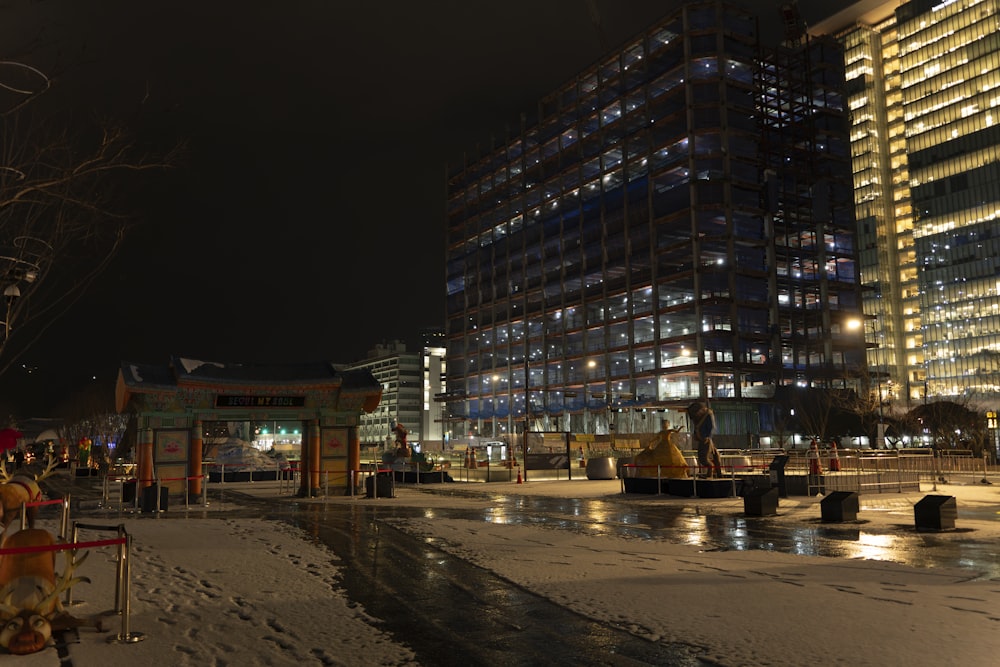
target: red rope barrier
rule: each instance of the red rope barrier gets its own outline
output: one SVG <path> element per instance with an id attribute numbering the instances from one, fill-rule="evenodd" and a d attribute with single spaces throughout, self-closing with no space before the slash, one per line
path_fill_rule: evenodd
<path id="1" fill-rule="evenodd" d="M 71 550 L 82 548 L 93 548 L 114 545 L 126 544 L 126 538 L 116 538 L 114 539 L 73 543 L 66 543 L 27 547 L 0 548 L 0 555 L 7 555 L 42 552 L 49 552 Z"/>
<path id="2" fill-rule="evenodd" d="M 59 504 L 63 503 L 62 499 L 56 499 L 52 500 L 39 501 L 24 503 L 27 507 L 36 507 L 48 505 Z"/>

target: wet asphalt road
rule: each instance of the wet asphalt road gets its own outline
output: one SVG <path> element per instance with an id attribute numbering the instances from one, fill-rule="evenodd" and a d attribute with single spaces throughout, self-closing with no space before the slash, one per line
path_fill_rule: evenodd
<path id="1" fill-rule="evenodd" d="M 343 588 L 348 596 L 385 623 L 383 628 L 415 651 L 422 665 L 529 665 L 543 662 L 558 665 L 707 665 L 698 647 L 680 643 L 650 642 L 620 628 L 595 623 L 393 528 L 386 520 L 425 515 L 421 508 L 379 504 L 355 505 L 275 502 L 226 492 L 253 515 L 291 522 L 333 550 L 344 562 Z M 1000 547 L 994 541 L 977 538 L 974 531 L 918 532 L 910 524 L 877 528 L 863 521 L 839 524 L 806 523 L 793 527 L 767 518 L 700 513 L 693 506 L 639 506 L 602 499 L 575 499 L 495 494 L 488 510 L 434 508 L 434 516 L 495 522 L 500 514 L 507 523 L 546 524 L 586 534 L 618 534 L 653 540 L 668 540 L 700 545 L 704 550 L 770 550 L 807 555 L 888 560 L 921 567 L 963 567 L 984 577 L 1000 579 Z"/>

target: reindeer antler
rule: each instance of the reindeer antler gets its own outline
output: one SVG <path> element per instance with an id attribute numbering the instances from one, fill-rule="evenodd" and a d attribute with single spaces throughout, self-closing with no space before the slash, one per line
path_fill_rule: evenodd
<path id="1" fill-rule="evenodd" d="M 47 478 L 53 474 L 58 462 L 56 458 L 50 454 L 47 457 L 47 462 L 43 471 L 35 476 L 35 481 L 41 481 Z"/>
<path id="2" fill-rule="evenodd" d="M 42 600 L 36 606 L 36 611 L 43 614 L 50 604 L 55 603 L 55 610 L 62 610 L 62 605 L 59 599 L 61 594 L 78 583 L 90 583 L 90 579 L 86 577 L 74 577 L 73 574 L 78 566 L 82 564 L 90 553 L 89 551 L 84 552 L 82 556 L 78 559 L 76 558 L 77 550 L 65 551 L 66 564 L 65 569 L 51 592 Z"/>
<path id="3" fill-rule="evenodd" d="M 0 456 L 0 477 L 3 483 L 9 482 L 11 478 L 11 474 L 7 471 L 6 464 L 7 461 L 6 456 Z"/>

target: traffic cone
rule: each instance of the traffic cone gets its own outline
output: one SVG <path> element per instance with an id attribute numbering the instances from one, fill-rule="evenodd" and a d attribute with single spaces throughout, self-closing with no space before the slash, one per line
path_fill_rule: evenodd
<path id="1" fill-rule="evenodd" d="M 829 467 L 830 472 L 837 472 L 841 470 L 841 466 L 837 449 L 837 445 L 834 440 L 831 444 Z"/>
<path id="2" fill-rule="evenodd" d="M 818 475 L 822 474 L 821 464 L 820 463 L 818 446 L 816 441 L 814 438 L 811 443 L 809 453 L 808 451 L 809 465 L 809 475 Z"/>
<path id="3" fill-rule="evenodd" d="M 518 467 L 518 472 L 516 484 L 523 484 L 523 481 L 521 473 L 520 467 Z"/>

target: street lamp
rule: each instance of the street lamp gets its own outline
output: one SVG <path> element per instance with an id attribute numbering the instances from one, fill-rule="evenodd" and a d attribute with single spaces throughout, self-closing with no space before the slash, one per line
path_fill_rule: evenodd
<path id="1" fill-rule="evenodd" d="M 871 367 L 868 363 L 868 349 L 869 345 L 868 336 L 868 321 L 871 319 L 873 332 L 871 347 L 876 349 L 876 357 L 875 372 L 878 406 L 878 414 L 879 418 L 877 438 L 877 447 L 884 448 L 885 442 L 885 430 L 883 408 L 883 397 L 881 381 L 881 371 L 879 367 L 877 355 L 878 342 L 874 329 L 874 319 L 866 317 L 862 319 L 853 318 L 847 322 L 848 328 L 853 330 L 861 329 L 865 346 L 865 357 L 868 376 L 870 382 L 871 372 Z"/>
<path id="2" fill-rule="evenodd" d="M 7 340 L 13 327 L 12 320 L 15 314 L 15 304 L 23 295 L 21 285 L 26 288 L 36 282 L 39 277 L 42 259 L 52 248 L 47 242 L 31 237 L 21 236 L 15 238 L 9 246 L 0 246 L 0 285 L 3 285 L 3 295 L 5 304 L 5 316 L 3 322 L 3 338 L 0 342 L 0 347 Z"/>

